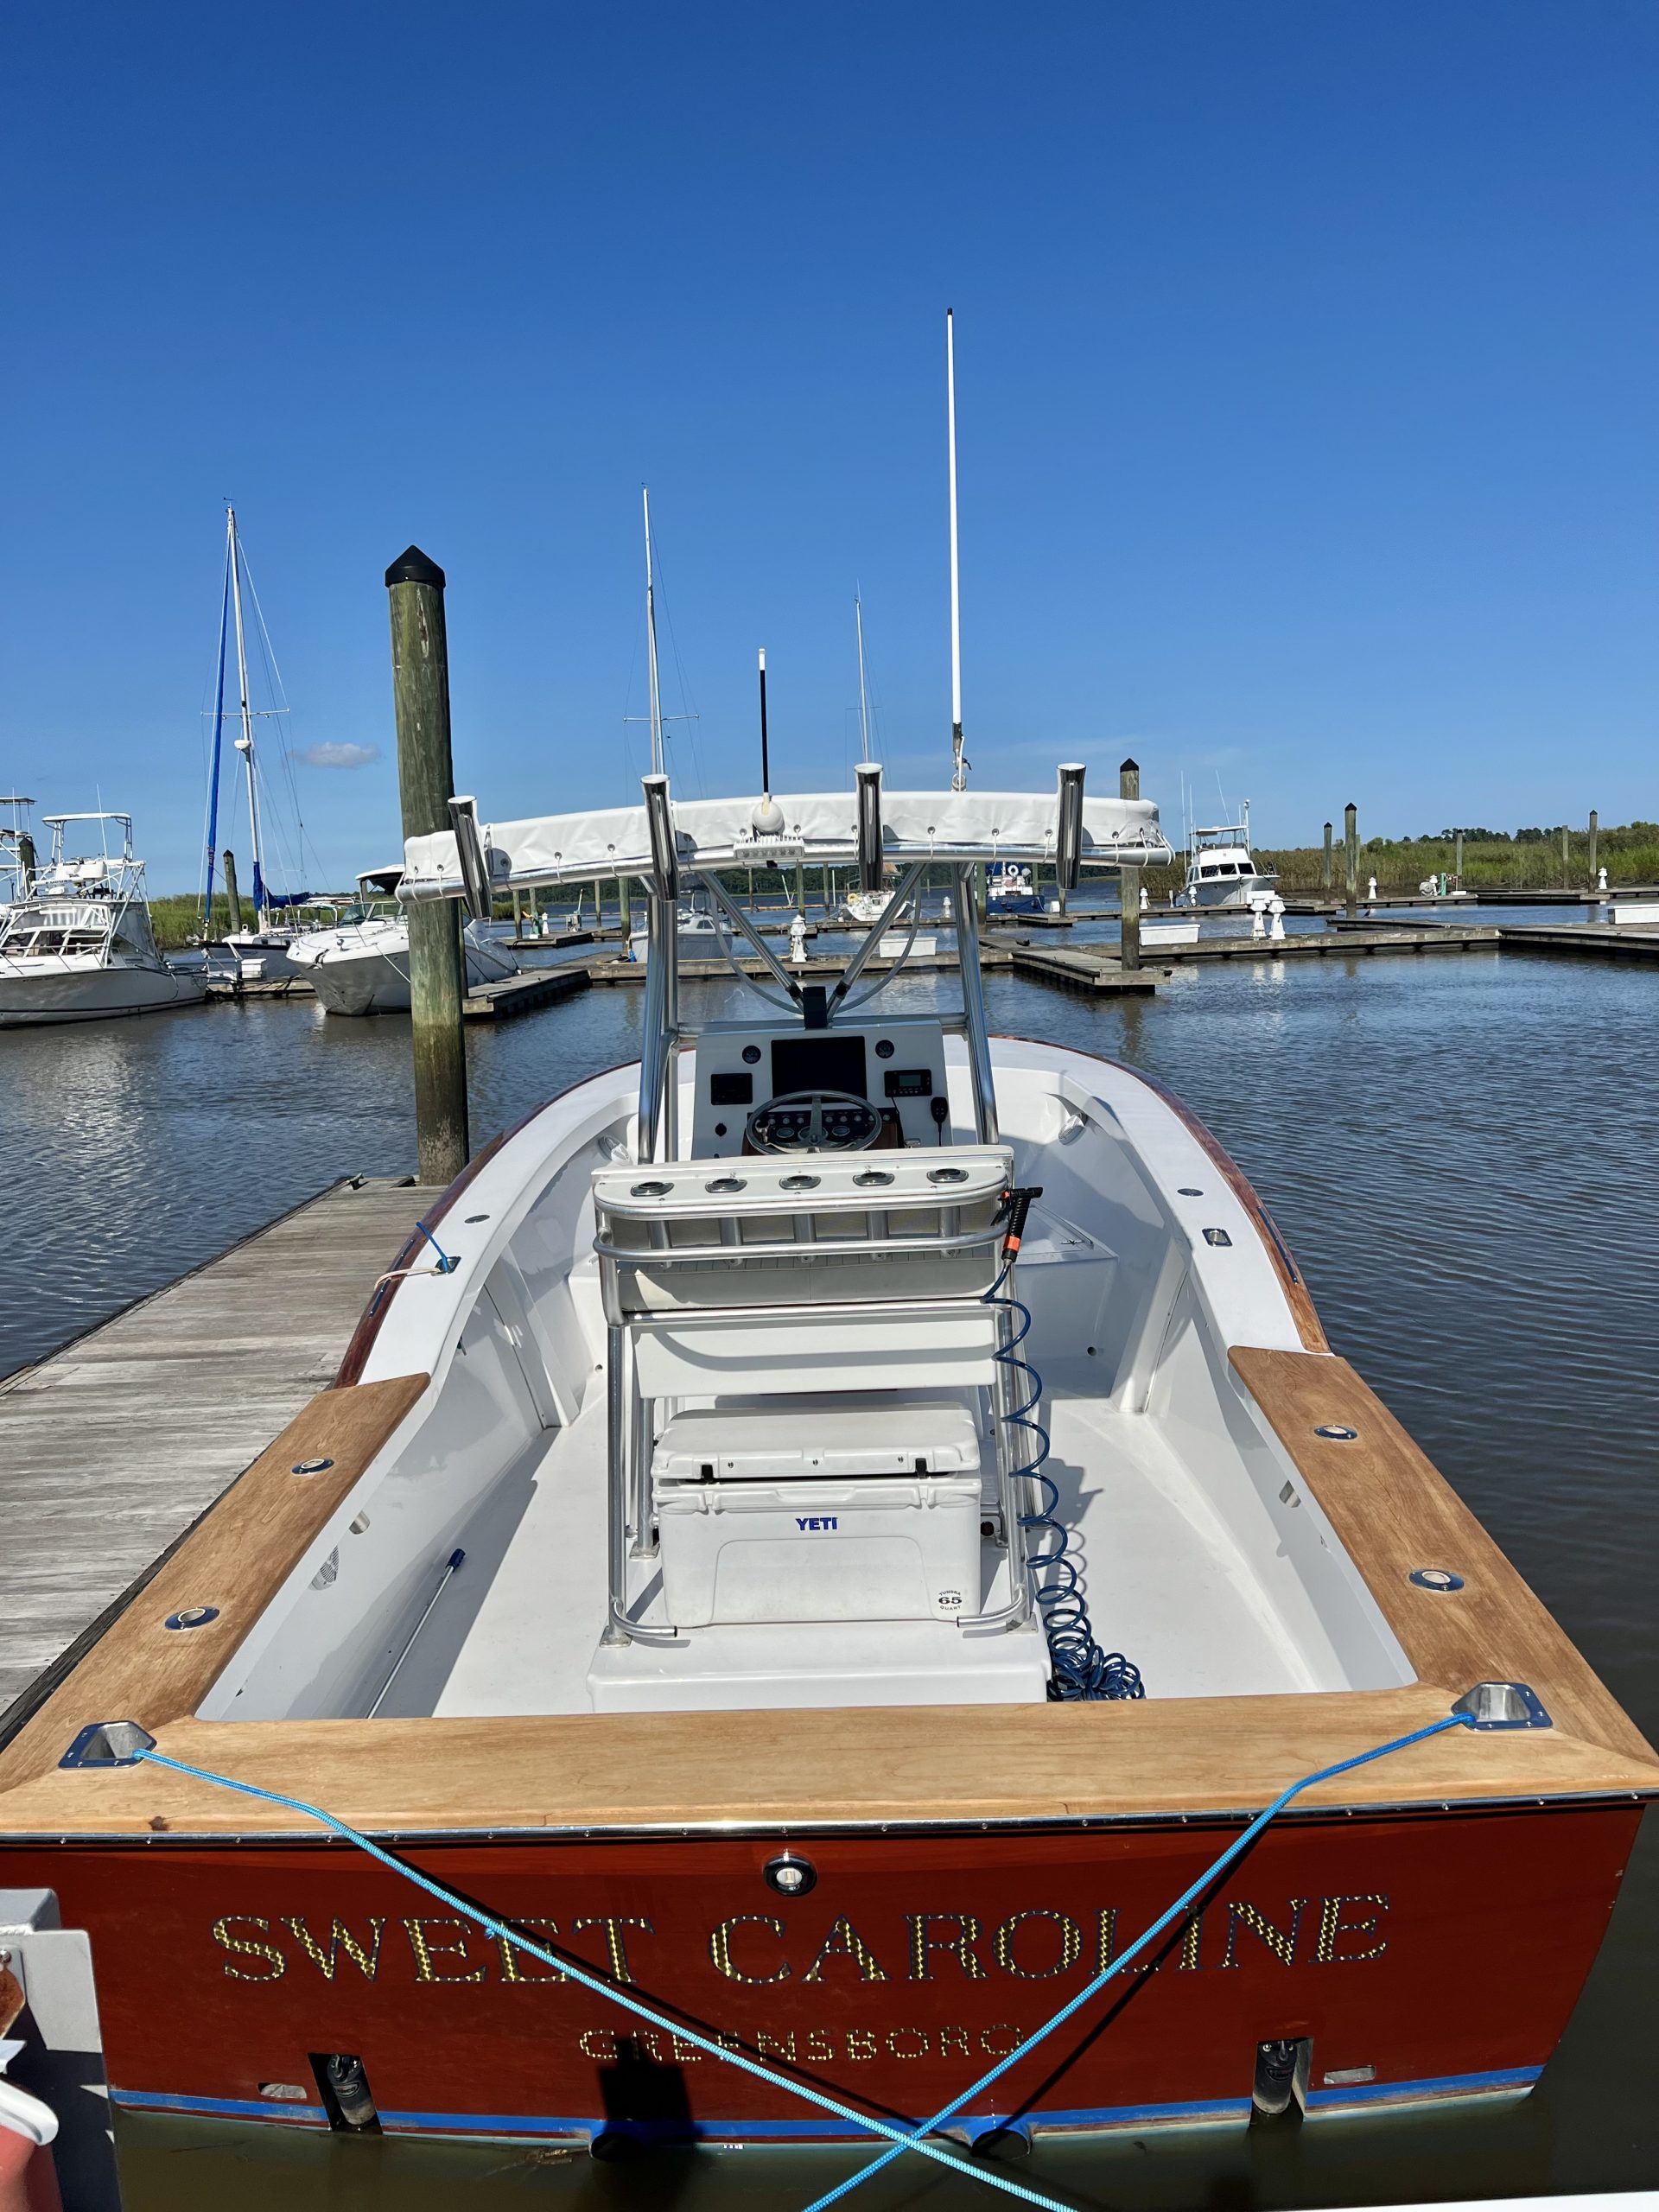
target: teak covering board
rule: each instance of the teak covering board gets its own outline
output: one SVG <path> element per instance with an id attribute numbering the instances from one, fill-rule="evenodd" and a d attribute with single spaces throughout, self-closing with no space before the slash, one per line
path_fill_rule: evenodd
<path id="1" fill-rule="evenodd" d="M 203 1724 L 188 1717 L 327 1516 L 417 1403 L 429 1378 L 415 1376 L 323 1392 L 232 1489 L 0 1757 L 0 1834 L 292 1834 L 303 1822 L 156 1767 L 61 1771 L 56 1760 L 87 1720 L 136 1719 L 175 1758 L 320 1802 L 355 1825 L 382 1831 L 581 1830 L 664 1826 L 1044 1821 L 1179 1817 L 1255 1809 L 1297 1777 L 1438 1718 L 1475 1679 L 1528 1680 L 1556 1718 L 1552 1729 L 1510 1734 L 1454 1731 L 1307 1794 L 1305 1808 L 1659 1793 L 1654 1756 L 1540 1603 L 1348 1363 L 1326 1354 L 1236 1350 L 1232 1359 L 1380 1602 L 1421 1679 L 1401 1690 L 1112 1704 L 796 1711 L 784 1729 L 772 1712 Z M 1454 1599 L 1413 1589 L 1404 1574 L 1417 1563 L 1453 1564 L 1467 1581 Z M 178 1605 L 218 1603 L 219 1620 L 182 1637 L 161 1624 Z M 1312 1429 L 1336 1420 L 1358 1430 L 1352 1443 L 1325 1446 Z M 294 1461 L 330 1456 L 325 1476 L 294 1478 Z"/>

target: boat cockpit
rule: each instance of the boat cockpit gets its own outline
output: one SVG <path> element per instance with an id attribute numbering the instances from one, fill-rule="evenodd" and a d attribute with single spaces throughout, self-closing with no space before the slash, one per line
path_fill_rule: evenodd
<path id="1" fill-rule="evenodd" d="M 432 1377 L 389 1454 L 349 1493 L 200 1709 L 205 1719 L 1027 1702 L 1148 1694 L 1211 1695 L 1391 1683 L 1404 1662 L 1380 1613 L 1227 1370 L 1229 1344 L 1300 1344 L 1267 1240 L 1205 1141 L 1141 1078 L 1082 1053 L 988 1037 L 980 969 L 974 870 L 1011 852 L 1075 886 L 1080 870 L 1166 854 L 1150 807 L 1082 799 L 1082 771 L 1064 771 L 1058 798 L 880 794 L 878 770 L 860 770 L 856 820 L 844 798 L 784 801 L 782 830 L 747 801 L 669 805 L 665 779 L 647 781 L 644 811 L 499 825 L 485 834 L 461 800 L 454 835 L 410 841 L 404 898 L 465 897 L 476 917 L 497 891 L 625 874 L 645 881 L 649 943 L 639 1065 L 581 1083 L 531 1118 L 427 1220 L 432 1243 L 377 1287 L 345 1379 Z M 839 972 L 794 973 L 771 951 L 725 879 L 779 857 L 853 859 L 888 910 Z M 905 957 L 879 952 L 932 867 L 947 871 L 959 953 L 957 1004 L 882 1001 Z M 704 893 L 752 999 L 743 1017 L 696 1020 L 682 1007 L 677 941 L 682 896 Z"/>

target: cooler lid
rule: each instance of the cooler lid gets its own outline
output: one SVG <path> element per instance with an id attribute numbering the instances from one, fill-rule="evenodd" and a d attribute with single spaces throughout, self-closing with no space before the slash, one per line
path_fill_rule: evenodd
<path id="1" fill-rule="evenodd" d="M 981 1461 L 974 1415 L 960 1400 L 874 1392 L 816 1395 L 741 1401 L 676 1414 L 666 1425 L 652 1456 L 652 1474 L 660 1479 L 685 1481 L 816 1475 L 840 1477 L 977 1471 Z"/>

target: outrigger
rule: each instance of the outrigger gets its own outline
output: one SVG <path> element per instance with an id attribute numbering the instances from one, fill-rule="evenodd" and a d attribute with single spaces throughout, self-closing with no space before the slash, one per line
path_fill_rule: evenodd
<path id="1" fill-rule="evenodd" d="M 89 1650 L 31 1700 L 0 1759 L 0 1885 L 48 1887 L 91 1942 L 116 2103 L 302 2126 L 586 2141 L 615 2129 L 728 2142 L 1234 2120 L 1298 2102 L 1311 2114 L 1525 2092 L 1549 2056 L 1596 1954 L 1659 1763 L 1542 1605 L 1325 1335 L 1284 1239 L 1219 1143 L 1154 1080 L 1082 1051 L 989 1033 L 978 960 L 974 872 L 1007 863 L 1078 874 L 1167 856 L 1153 805 L 1084 798 L 1081 768 L 1046 794 L 888 793 L 869 764 L 851 794 L 677 804 L 659 776 L 634 808 L 487 825 L 456 800 L 454 832 L 410 842 L 403 895 L 488 906 L 497 892 L 642 878 L 651 938 L 640 1063 L 577 1082 L 487 1147 L 433 1207 L 374 1292 L 337 1376 L 167 1558 Z M 885 917 L 831 985 L 791 976 L 730 895 L 732 872 L 798 861 L 894 877 Z M 960 957 L 961 1004 L 944 1012 L 866 974 L 870 953 L 933 872 L 947 875 Z M 699 889 L 763 972 L 746 1014 L 705 1021 L 682 1003 L 677 911 Z"/>

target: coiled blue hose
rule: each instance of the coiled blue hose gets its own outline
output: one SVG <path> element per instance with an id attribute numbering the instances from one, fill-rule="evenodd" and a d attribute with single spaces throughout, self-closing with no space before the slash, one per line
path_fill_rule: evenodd
<path id="1" fill-rule="evenodd" d="M 1001 1292 L 1014 1263 L 1012 1253 L 983 1301 L 1002 1306 L 1020 1318 L 1017 1330 L 994 1356 L 1011 1370 L 1018 1370 L 1027 1380 L 1031 1394 L 1023 1405 L 1001 1416 L 1007 1425 L 1025 1429 L 1037 1440 L 1036 1457 L 1014 1471 L 1014 1479 L 1030 1478 L 1040 1485 L 1040 1510 L 1018 1516 L 1021 1530 L 1052 1533 L 1054 1546 L 1031 1559 L 1038 1579 L 1036 1596 L 1052 1661 L 1050 1697 L 1058 1701 L 1128 1700 L 1143 1699 L 1145 1691 L 1140 1670 L 1122 1652 L 1103 1650 L 1095 1637 L 1068 1528 L 1056 1516 L 1060 1497 L 1054 1481 L 1042 1471 L 1052 1448 L 1048 1432 L 1034 1416 L 1044 1394 L 1040 1375 L 1017 1351 L 1033 1327 L 1029 1309 L 1016 1297 Z"/>

